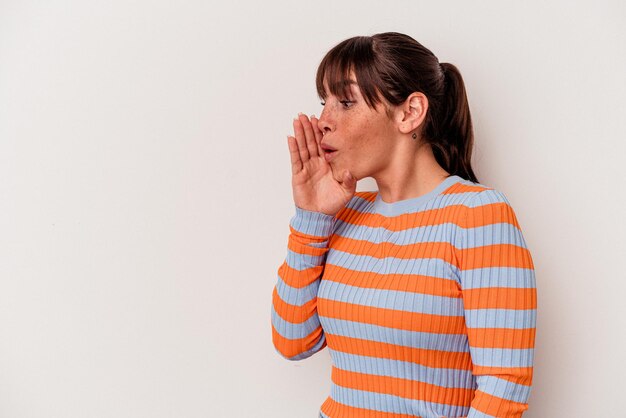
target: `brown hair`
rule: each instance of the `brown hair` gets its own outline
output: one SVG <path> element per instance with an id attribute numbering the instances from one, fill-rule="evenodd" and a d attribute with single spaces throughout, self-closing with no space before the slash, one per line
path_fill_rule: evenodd
<path id="1" fill-rule="evenodd" d="M 323 58 L 318 68 L 316 76 L 316 86 L 319 97 L 325 100 L 328 95 L 324 87 L 325 80 L 330 91 L 334 96 L 350 97 L 348 81 L 350 72 L 354 71 L 357 83 L 368 106 L 373 109 L 381 101 L 380 94 L 390 104 L 396 106 L 404 102 L 412 92 L 422 92 L 428 99 L 429 104 L 426 117 L 422 126 L 422 139 L 431 146 L 437 162 L 449 173 L 479 183 L 471 167 L 471 157 L 473 145 L 473 131 L 470 112 L 463 80 L 457 67 L 449 63 L 440 64 L 438 59 L 433 53 L 410 36 L 395 32 L 387 32 L 368 36 L 357 36 L 344 40 L 331 49 Z"/>

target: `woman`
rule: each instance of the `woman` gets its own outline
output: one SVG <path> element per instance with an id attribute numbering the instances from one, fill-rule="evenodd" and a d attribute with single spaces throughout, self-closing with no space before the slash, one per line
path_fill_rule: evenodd
<path id="1" fill-rule="evenodd" d="M 288 360 L 303 360 L 327 346 L 333 362 L 330 395 L 322 405 L 319 417 L 520 417 L 527 408 L 532 379 L 536 314 L 536 293 L 534 265 L 512 207 L 503 193 L 479 183 L 470 165 L 474 134 L 462 76 L 454 65 L 439 62 L 432 52 L 407 35 L 393 32 L 347 39 L 330 50 L 317 68 L 316 85 L 324 107 L 319 119 L 301 114 L 294 121 L 295 137 L 289 136 L 295 216 L 291 219 L 287 258 L 278 270 L 278 280 L 274 289 L 271 321 L 274 347 Z M 374 177 L 379 191 L 356 192 L 357 179 Z"/>

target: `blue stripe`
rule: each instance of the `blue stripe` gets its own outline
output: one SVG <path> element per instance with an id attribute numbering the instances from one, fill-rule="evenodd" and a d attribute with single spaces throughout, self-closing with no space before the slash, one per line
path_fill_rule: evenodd
<path id="1" fill-rule="evenodd" d="M 398 310 L 415 313 L 419 313 L 449 316 L 463 316 L 463 302 L 461 298 L 451 298 L 418 293 L 357 287 L 327 280 L 324 283 L 323 287 L 318 296 L 321 298 L 325 298 L 336 301 L 356 304 L 365 306 Z"/>
<path id="2" fill-rule="evenodd" d="M 473 363 L 480 366 L 495 367 L 532 367 L 533 361 L 534 349 L 517 349 L 495 348 L 485 348 L 471 347 L 470 345 L 470 350 Z"/>
<path id="3" fill-rule="evenodd" d="M 473 198 L 468 200 L 466 204 L 468 207 L 473 208 L 480 206 L 487 205 L 493 203 L 501 203 L 510 204 L 510 203 L 504 194 L 500 191 L 491 187 L 476 194 Z"/>
<path id="4" fill-rule="evenodd" d="M 482 375 L 477 377 L 478 389 L 484 392 L 497 397 L 508 400 L 520 403 L 526 403 L 529 397 L 531 388 L 528 386 L 518 384 L 490 375 Z"/>
<path id="5" fill-rule="evenodd" d="M 445 243 L 445 238 L 449 236 L 456 225 L 449 223 L 437 225 L 419 226 L 396 231 L 390 230 L 382 226 L 372 227 L 364 225 L 354 224 L 350 224 L 346 222 L 342 222 L 335 232 L 335 235 L 355 240 L 364 241 L 373 245 L 377 245 L 383 242 L 392 242 L 397 245 L 408 245 L 423 241 L 427 237 L 429 241 L 441 241 Z"/>
<path id="6" fill-rule="evenodd" d="M 298 253 L 288 249 L 285 261 L 291 268 L 295 270 L 300 271 L 313 267 L 318 267 L 324 264 L 328 252 L 326 252 L 322 255 L 317 256 L 305 254 Z"/>
<path id="7" fill-rule="evenodd" d="M 300 288 L 296 288 L 289 286 L 278 274 L 277 278 L 276 289 L 279 297 L 286 303 L 299 307 L 309 302 L 317 296 L 320 280 L 316 280 L 307 286 Z"/>
<path id="8" fill-rule="evenodd" d="M 482 413 L 483 412 L 478 411 L 475 409 L 470 409 L 470 411 L 467 416 L 467 418 L 496 418 L 496 417 Z"/>
<path id="9" fill-rule="evenodd" d="M 352 354 L 334 350 L 329 348 L 330 353 L 333 360 L 333 364 L 336 368 L 348 371 L 380 376 L 387 376 L 419 382 L 424 382 L 446 388 L 462 388 L 467 389 L 476 388 L 476 383 L 471 370 L 465 370 L 446 368 L 433 368 L 411 362 Z"/>
<path id="10" fill-rule="evenodd" d="M 535 272 L 533 269 L 509 267 L 491 267 L 489 268 L 480 268 L 465 270 L 462 274 L 462 289 L 469 289 L 495 287 L 518 288 L 536 288 L 536 283 Z"/>
<path id="11" fill-rule="evenodd" d="M 464 228 L 451 222 L 434 225 L 428 225 L 409 228 L 394 231 L 380 226 L 374 227 L 350 223 L 341 220 L 333 235 L 366 242 L 373 245 L 377 245 L 383 242 L 391 242 L 397 245 L 408 245 L 423 242 L 433 242 L 450 243 L 450 237 L 456 237 L 455 245 L 459 250 L 463 248 L 463 243 L 460 238 L 467 234 L 467 248 L 471 248 L 485 245 L 508 244 L 526 248 L 526 243 L 519 229 L 514 225 L 507 222 L 496 223 L 472 228 Z"/>
<path id="12" fill-rule="evenodd" d="M 333 382 L 331 385 L 331 390 L 330 397 L 337 402 L 353 407 L 400 414 L 406 414 L 424 417 L 455 416 L 465 416 L 470 407 L 464 406 L 457 406 L 423 401 L 423 400 L 412 399 L 391 395 L 346 388 L 338 385 Z"/>
<path id="13" fill-rule="evenodd" d="M 431 276 L 446 280 L 454 279 L 459 284 L 462 273 L 466 289 L 474 288 L 489 287 L 535 288 L 535 273 L 533 269 L 527 268 L 505 267 L 496 267 L 469 269 L 461 271 L 457 266 L 438 258 L 413 258 L 407 259 L 391 257 L 378 258 L 365 255 L 356 255 L 331 248 L 326 255 L 326 265 L 333 265 L 354 271 L 382 274 L 392 271 L 396 274 L 418 274 Z"/>
<path id="14" fill-rule="evenodd" d="M 444 208 L 449 206 L 461 204 L 471 208 L 491 203 L 505 203 L 510 205 L 509 201 L 503 193 L 489 186 L 467 180 L 461 178 L 455 183 L 470 186 L 478 186 L 485 189 L 474 191 L 464 191 L 440 195 L 428 202 L 438 204 L 434 205 L 430 205 L 422 209 Z M 369 201 L 359 193 L 366 193 L 371 195 L 370 198 L 375 197 L 377 191 L 368 191 L 366 192 L 357 192 L 347 205 L 349 207 L 362 213 L 372 213 L 374 201 Z M 477 204 L 473 202 L 478 195 L 480 195 Z"/>
<path id="15" fill-rule="evenodd" d="M 328 237 L 332 232 L 333 227 L 336 220 L 333 216 L 319 212 L 306 210 L 294 205 L 295 213 L 290 220 L 290 226 L 295 230 L 302 233 L 319 237 Z"/>
<path id="16" fill-rule="evenodd" d="M 282 318 L 276 311 L 272 304 L 271 311 L 271 321 L 278 334 L 285 338 L 290 340 L 303 338 L 309 335 L 318 328 L 320 324 L 318 316 L 314 314 L 307 320 L 300 324 L 292 323 Z"/>
<path id="17" fill-rule="evenodd" d="M 463 247 L 462 240 L 458 240 L 455 244 L 459 244 L 458 249 L 469 248 L 473 248 L 487 245 L 506 244 L 512 244 L 524 248 L 526 247 L 526 243 L 519 229 L 515 226 L 507 222 L 501 222 L 472 228 L 468 228 L 463 231 L 457 231 L 459 239 L 464 233 L 466 240 L 466 246 Z"/>
<path id="18" fill-rule="evenodd" d="M 353 321 L 343 320 L 326 317 L 318 315 L 326 334 L 331 335 L 331 334 L 377 342 L 388 343 L 406 347 L 434 350 L 449 352 L 462 352 L 469 353 L 468 337 L 467 334 L 444 334 L 410 331 L 368 324 Z"/>
<path id="19" fill-rule="evenodd" d="M 473 192 L 469 191 L 440 195 L 428 202 L 430 203 L 435 201 L 439 204 L 425 207 L 420 209 L 443 208 L 452 205 L 466 204 L 464 202 L 483 191 L 483 190 Z M 357 192 L 355 195 L 347 205 L 349 207 L 363 213 L 371 213 L 373 210 L 373 202 L 368 201 L 365 197 L 359 194 L 364 193 L 370 194 L 374 198 L 377 191 L 366 191 L 364 192 Z M 455 183 L 473 186 L 477 184 L 461 178 Z M 483 185 L 482 185 L 484 187 L 488 187 Z"/>
<path id="20" fill-rule="evenodd" d="M 357 255 L 337 250 L 329 249 L 326 265 L 330 264 L 345 268 L 353 271 L 368 272 L 380 274 L 389 274 L 390 271 L 396 274 L 418 274 L 436 277 L 446 280 L 450 280 L 451 269 L 453 274 L 456 274 L 457 267 L 439 258 L 417 258 L 407 259 L 392 257 L 377 258 L 365 255 Z"/>
<path id="21" fill-rule="evenodd" d="M 524 310 L 494 309 L 469 309 L 464 312 L 467 328 L 496 328 L 523 329 L 534 328 L 536 325 L 536 309 Z"/>
<path id="22" fill-rule="evenodd" d="M 369 272 L 379 274 L 387 274 L 392 271 L 396 274 L 420 274 L 438 278 L 444 280 L 452 280 L 461 283 L 461 270 L 453 264 L 437 258 L 424 259 L 420 258 L 405 259 L 390 257 L 381 259 L 364 255 L 356 255 L 331 248 L 327 254 L 326 265 L 334 265 L 342 268 L 360 272 Z M 491 287 L 524 288 L 532 288 L 536 287 L 535 273 L 533 269 L 509 267 L 491 267 L 485 268 L 470 269 L 462 271 L 464 289 Z"/>

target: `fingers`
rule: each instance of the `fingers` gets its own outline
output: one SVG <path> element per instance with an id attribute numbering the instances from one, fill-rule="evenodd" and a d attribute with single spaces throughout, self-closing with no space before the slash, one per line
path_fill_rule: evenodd
<path id="1" fill-rule="evenodd" d="M 322 156 L 324 155 L 324 151 L 321 147 L 321 142 L 323 135 L 322 131 L 319 128 L 318 123 L 318 119 L 314 116 L 316 115 L 312 115 L 311 118 L 311 123 L 315 137 L 317 145 L 318 145 L 318 153 L 321 157 Z"/>
<path id="2" fill-rule="evenodd" d="M 324 155 L 321 145 L 322 132 L 318 129 L 318 120 L 313 114 L 310 121 L 306 114 L 299 113 L 297 118 L 294 118 L 293 125 L 295 136 L 288 136 L 288 144 L 290 152 L 292 168 L 292 174 L 296 174 L 303 169 L 305 163 L 312 158 Z"/>
<path id="3" fill-rule="evenodd" d="M 306 145 L 310 156 L 312 158 L 319 156 L 318 149 L 318 145 L 310 122 L 307 116 L 303 114 L 299 114 L 299 119 L 301 122 L 304 130 L 305 138 Z"/>
<path id="4" fill-rule="evenodd" d="M 298 117 L 294 121 L 294 129 L 297 143 L 300 150 L 300 157 L 303 162 L 307 161 L 311 158 L 317 157 L 323 155 L 320 144 L 314 132 L 314 129 L 306 114 L 299 113 Z"/>
<path id="5" fill-rule="evenodd" d="M 296 144 L 296 139 L 292 136 L 287 136 L 289 150 L 291 159 L 292 175 L 294 175 L 301 171 L 303 166 L 300 156 L 297 143 Z"/>
<path id="6" fill-rule="evenodd" d="M 295 135 L 296 140 L 300 156 L 301 161 L 304 163 L 310 159 L 308 148 L 306 144 L 306 138 L 300 116 L 298 118 L 294 118 L 293 124 Z"/>

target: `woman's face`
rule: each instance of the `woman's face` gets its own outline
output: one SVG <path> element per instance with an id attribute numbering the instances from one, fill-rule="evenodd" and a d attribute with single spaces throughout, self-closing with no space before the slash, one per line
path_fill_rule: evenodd
<path id="1" fill-rule="evenodd" d="M 389 149 L 393 137 L 397 132 L 392 121 L 387 117 L 384 103 L 378 103 L 375 109 L 371 109 L 365 102 L 352 73 L 350 78 L 354 83 L 350 84 L 351 97 L 339 97 L 332 95 L 326 83 L 325 91 L 329 92 L 317 125 L 323 134 L 322 143 L 337 150 L 329 162 L 336 180 L 340 181 L 344 170 L 348 169 L 357 180 L 365 177 L 369 177 L 385 168 L 387 160 L 391 154 Z"/>

